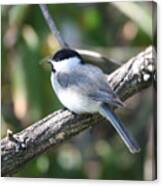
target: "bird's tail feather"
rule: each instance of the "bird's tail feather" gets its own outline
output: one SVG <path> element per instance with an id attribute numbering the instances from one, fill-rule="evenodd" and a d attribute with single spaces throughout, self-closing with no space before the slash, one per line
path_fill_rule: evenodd
<path id="1" fill-rule="evenodd" d="M 124 125 L 116 115 L 107 104 L 103 104 L 101 107 L 100 112 L 101 115 L 103 116 L 108 120 L 109 120 L 112 125 L 116 130 L 126 145 L 130 151 L 131 153 L 135 153 L 140 151 L 140 147 L 139 146 L 133 137 L 128 131 Z"/>

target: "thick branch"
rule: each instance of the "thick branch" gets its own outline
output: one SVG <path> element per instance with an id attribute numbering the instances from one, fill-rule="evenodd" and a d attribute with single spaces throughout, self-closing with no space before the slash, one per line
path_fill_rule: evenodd
<path id="1" fill-rule="evenodd" d="M 1 140 L 1 163 L 2 167 L 1 171 L 3 176 L 11 174 L 17 171 L 19 167 L 21 167 L 28 161 L 34 157 L 42 153 L 51 147 L 62 142 L 71 137 L 79 133 L 87 128 L 96 124 L 103 123 L 107 121 L 97 114 L 92 115 L 88 115 L 76 116 L 70 112 L 66 110 L 60 110 L 51 114 L 39 121 L 20 132 L 14 135 L 10 130 L 7 137 Z M 147 48 L 147 49 L 131 59 L 125 64 L 108 76 L 108 80 L 113 88 L 119 95 L 123 101 L 137 92 L 151 85 L 153 80 L 156 68 L 156 54 L 152 47 Z"/>

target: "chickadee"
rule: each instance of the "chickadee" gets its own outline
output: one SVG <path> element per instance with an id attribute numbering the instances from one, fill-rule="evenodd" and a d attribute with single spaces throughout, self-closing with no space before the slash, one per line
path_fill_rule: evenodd
<path id="1" fill-rule="evenodd" d="M 86 64 L 83 60 L 81 56 L 75 51 L 70 49 L 62 49 L 57 52 L 49 62 L 52 68 L 51 76 L 51 80 L 52 86 L 56 94 L 63 105 L 71 111 L 77 114 L 88 113 L 99 113 L 109 121 L 116 130 L 132 154 L 140 151 L 140 148 L 132 136 L 128 131 L 120 120 L 112 110 L 112 106 L 123 106 L 122 102 L 109 85 L 106 79 L 106 75 L 96 66 L 90 64 Z"/>

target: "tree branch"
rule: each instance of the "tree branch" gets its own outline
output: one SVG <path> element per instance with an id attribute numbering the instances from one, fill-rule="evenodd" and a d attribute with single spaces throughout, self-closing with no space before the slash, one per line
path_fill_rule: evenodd
<path id="1" fill-rule="evenodd" d="M 47 5 L 43 4 L 39 4 L 40 8 L 45 19 L 51 31 L 57 39 L 59 43 L 62 48 L 65 48 L 70 47 L 68 45 L 61 36 L 59 31 L 58 31 L 55 23 L 50 15 L 48 11 Z"/>
<path id="2" fill-rule="evenodd" d="M 34 157 L 37 156 L 57 144 L 58 144 L 88 128 L 100 123 L 106 123 L 107 121 L 98 114 L 90 115 L 85 115 L 77 116 L 66 110 L 58 110 L 20 132 L 14 135 L 11 131 L 8 132 L 8 136 L 1 140 L 1 166 L 2 176 L 4 176 L 15 173 L 18 169 L 18 168 L 23 166 L 23 165 Z M 142 89 L 149 87 L 152 83 L 156 70 L 156 53 L 152 47 L 148 47 L 147 49 L 131 59 L 130 60 L 107 77 L 108 80 L 113 89 L 116 91 L 123 101 Z"/>
<path id="3" fill-rule="evenodd" d="M 54 36 L 55 37 L 62 48 L 70 48 L 69 44 L 67 44 L 65 40 L 64 40 L 56 26 L 55 22 L 52 18 L 48 10 L 48 9 L 47 5 L 43 4 L 39 4 L 39 6 L 41 10 L 42 14 L 45 19 L 45 20 Z M 97 52 L 92 51 L 83 49 L 76 49 L 77 52 L 81 55 L 86 58 L 95 61 L 93 60 L 97 60 L 99 62 L 109 62 L 109 64 L 113 65 L 115 67 L 120 64 L 118 64 L 113 60 L 111 58 L 111 60 Z"/>

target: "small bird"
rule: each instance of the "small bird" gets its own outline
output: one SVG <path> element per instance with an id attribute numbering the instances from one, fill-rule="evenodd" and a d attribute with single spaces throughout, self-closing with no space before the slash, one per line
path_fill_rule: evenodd
<path id="1" fill-rule="evenodd" d="M 52 70 L 51 75 L 51 83 L 54 90 L 59 99 L 64 106 L 71 111 L 77 114 L 88 113 L 99 113 L 109 121 L 118 133 L 132 154 L 140 151 L 140 147 L 132 136 L 128 131 L 124 125 L 113 111 L 112 109 L 113 105 L 118 107 L 123 105 L 122 101 L 121 101 L 117 95 L 112 89 L 108 83 L 105 75 L 101 69 L 94 65 L 89 64 L 85 63 L 83 59 L 79 54 L 79 53 L 74 50 L 68 48 L 64 48 L 56 52 L 53 57 L 48 61 L 51 65 Z"/>

